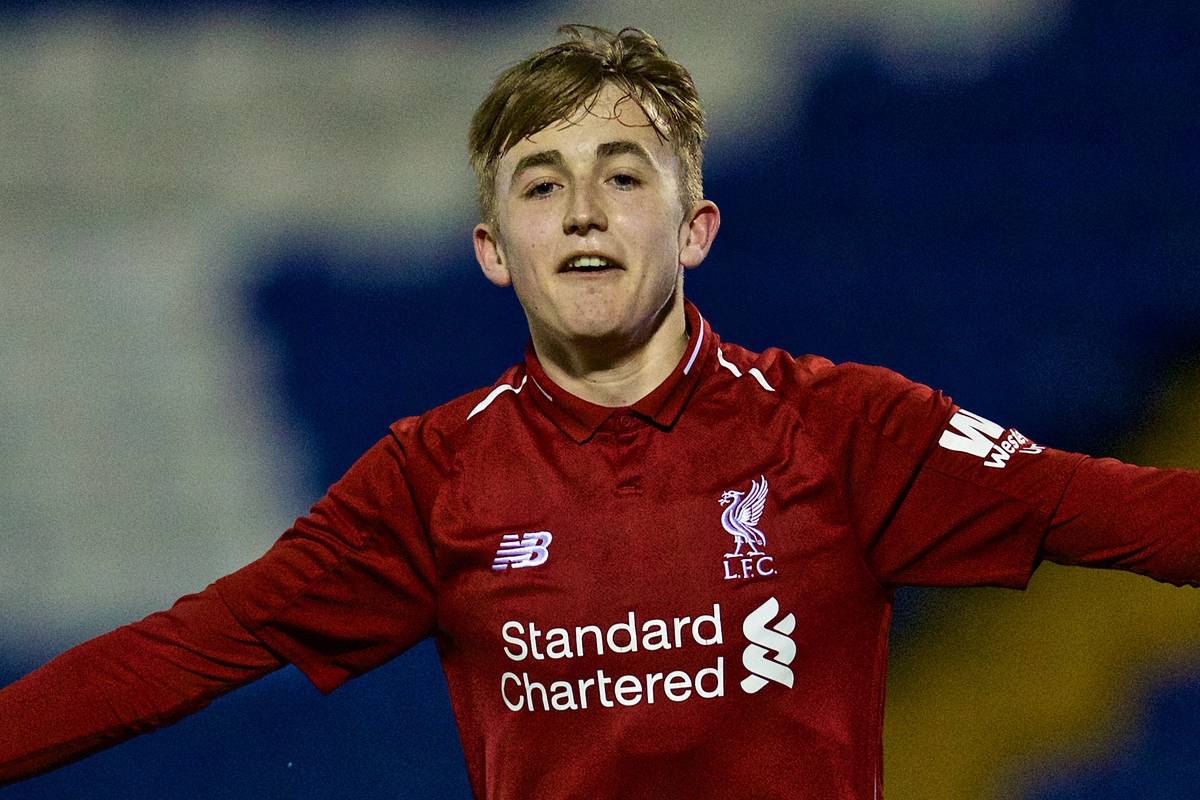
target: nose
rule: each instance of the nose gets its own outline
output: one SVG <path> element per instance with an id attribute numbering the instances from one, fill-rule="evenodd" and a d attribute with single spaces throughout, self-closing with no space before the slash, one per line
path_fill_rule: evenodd
<path id="1" fill-rule="evenodd" d="M 593 190 L 587 187 L 577 187 L 572 190 L 571 197 L 563 219 L 563 233 L 569 235 L 586 235 L 593 229 L 603 231 L 607 229 L 607 219 L 602 205 L 602 201 Z"/>

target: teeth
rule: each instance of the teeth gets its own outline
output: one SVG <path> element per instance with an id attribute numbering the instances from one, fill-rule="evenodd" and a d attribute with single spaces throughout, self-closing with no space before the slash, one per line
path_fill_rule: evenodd
<path id="1" fill-rule="evenodd" d="M 604 258 L 591 256 L 580 256 L 568 263 L 571 268 L 600 267 L 606 267 L 610 266 L 608 261 Z"/>

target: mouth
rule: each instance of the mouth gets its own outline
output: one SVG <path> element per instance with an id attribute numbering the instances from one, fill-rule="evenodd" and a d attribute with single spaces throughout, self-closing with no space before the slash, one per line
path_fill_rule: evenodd
<path id="1" fill-rule="evenodd" d="M 563 274 L 594 275 L 601 275 L 624 270 L 624 266 L 614 258 L 603 255 L 591 253 L 575 254 L 565 260 L 559 265 L 558 273 Z"/>

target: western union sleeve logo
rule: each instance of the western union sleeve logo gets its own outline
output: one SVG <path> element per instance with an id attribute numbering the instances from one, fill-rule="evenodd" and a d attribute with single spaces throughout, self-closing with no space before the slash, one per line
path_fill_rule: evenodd
<path id="1" fill-rule="evenodd" d="M 960 409 L 951 419 L 947 428 L 940 437 L 939 444 L 942 448 L 952 451 L 966 453 L 982 459 L 985 467 L 1004 469 L 1015 453 L 1036 454 L 1044 452 L 1044 447 L 1036 444 L 1015 429 L 1006 429 L 994 422 L 965 410 Z"/>

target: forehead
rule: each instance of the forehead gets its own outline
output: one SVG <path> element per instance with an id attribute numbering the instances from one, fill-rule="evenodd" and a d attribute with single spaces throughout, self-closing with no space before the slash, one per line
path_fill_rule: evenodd
<path id="1" fill-rule="evenodd" d="M 650 155 L 653 166 L 664 172 L 675 171 L 675 154 L 669 143 L 659 135 L 647 114 L 635 100 L 616 86 L 609 84 L 569 115 L 520 140 L 501 157 L 497 176 L 502 182 L 513 173 L 519 161 L 531 154 L 556 150 L 568 165 L 586 163 L 596 158 L 602 144 L 621 141 L 634 141 Z"/>

